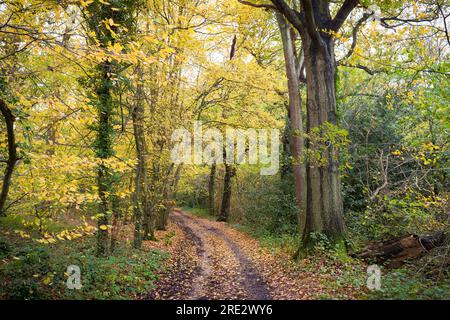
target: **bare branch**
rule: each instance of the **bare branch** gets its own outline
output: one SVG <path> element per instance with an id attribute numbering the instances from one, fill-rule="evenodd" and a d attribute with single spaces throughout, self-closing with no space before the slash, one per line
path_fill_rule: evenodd
<path id="1" fill-rule="evenodd" d="M 236 46 L 237 38 L 235 34 L 232 41 L 231 50 L 230 48 L 230 53 L 229 60 L 232 60 L 235 54 L 236 48 Z"/>
<path id="2" fill-rule="evenodd" d="M 450 38 L 448 29 L 446 21 L 446 17 L 440 4 L 437 5 L 440 12 L 443 18 L 443 22 L 445 30 L 446 38 L 449 45 L 450 45 Z"/>
<path id="3" fill-rule="evenodd" d="M 352 43 L 350 48 L 348 52 L 344 58 L 341 60 L 345 60 L 351 57 L 357 44 L 357 38 L 359 30 L 365 21 L 366 21 L 374 14 L 372 13 L 364 13 L 362 17 L 357 22 L 352 32 Z"/>
<path id="4" fill-rule="evenodd" d="M 256 4 L 249 1 L 242 0 L 238 0 L 239 3 L 249 6 L 257 8 L 262 8 L 268 10 L 276 10 L 276 7 L 272 5 L 268 4 Z"/>
<path id="5" fill-rule="evenodd" d="M 381 172 L 383 175 L 383 184 L 376 189 L 369 198 L 373 202 L 379 193 L 381 191 L 388 186 L 388 174 L 389 158 L 389 154 L 386 155 L 385 165 L 384 166 L 383 155 L 383 150 L 381 150 L 380 161 L 380 168 Z"/>
<path id="6" fill-rule="evenodd" d="M 428 22 L 436 21 L 435 20 L 439 18 L 439 14 L 436 12 L 437 13 L 433 16 L 426 17 L 422 18 L 399 18 L 398 16 L 394 17 L 386 17 L 380 18 L 380 22 L 383 27 L 392 29 L 405 24 Z M 400 23 L 396 23 L 398 24 L 392 25 L 388 24 L 388 21 L 395 21 Z"/>
<path id="7" fill-rule="evenodd" d="M 359 1 L 357 0 L 345 0 L 343 4 L 339 10 L 338 11 L 336 15 L 330 22 L 328 25 L 328 28 L 336 32 L 340 29 L 346 20 L 347 18 L 353 10 L 358 5 Z"/>
<path id="8" fill-rule="evenodd" d="M 360 69 L 366 72 L 371 75 L 382 72 L 381 70 L 374 70 L 369 68 L 369 67 L 359 64 L 351 64 L 343 62 L 340 62 L 339 65 L 342 66 L 347 67 Z"/>
<path id="9" fill-rule="evenodd" d="M 271 0 L 274 5 L 279 12 L 284 15 L 289 22 L 295 28 L 300 32 L 303 30 L 303 25 L 300 13 L 292 8 L 283 0 Z"/>

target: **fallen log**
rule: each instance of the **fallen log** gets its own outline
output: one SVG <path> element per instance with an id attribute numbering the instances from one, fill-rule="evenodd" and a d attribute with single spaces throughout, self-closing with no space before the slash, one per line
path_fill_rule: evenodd
<path id="1" fill-rule="evenodd" d="M 440 231 L 434 233 L 431 235 L 422 236 L 414 235 L 407 235 L 384 241 L 371 244 L 363 251 L 354 255 L 355 257 L 379 264 L 386 263 L 387 268 L 396 268 L 401 267 L 406 261 L 417 259 L 423 256 L 431 250 L 449 243 L 450 241 L 450 235 Z"/>

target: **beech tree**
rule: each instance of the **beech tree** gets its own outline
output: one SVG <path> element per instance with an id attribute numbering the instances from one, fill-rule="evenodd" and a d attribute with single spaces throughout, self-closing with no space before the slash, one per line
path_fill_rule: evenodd
<path id="1" fill-rule="evenodd" d="M 307 112 L 306 131 L 309 138 L 306 143 L 308 150 L 316 149 L 320 152 L 319 159 L 310 152 L 307 160 L 306 173 L 306 191 L 305 187 L 303 170 L 299 164 L 302 160 L 299 152 L 294 153 L 294 171 L 297 202 L 300 207 L 299 222 L 304 219 L 305 223 L 300 223 L 301 227 L 303 250 L 307 251 L 315 243 L 310 235 L 314 232 L 323 233 L 336 243 L 341 242 L 344 238 L 344 232 L 343 209 L 339 171 L 339 152 L 326 136 L 325 126 L 329 124 L 336 125 L 337 121 L 335 80 L 337 67 L 334 49 L 334 34 L 338 32 L 349 15 L 358 4 L 358 0 L 346 0 L 333 17 L 331 13 L 331 1 L 320 1 L 302 0 L 291 5 L 282 0 L 273 0 L 271 5 L 267 4 L 255 4 L 244 1 L 242 3 L 274 10 L 283 17 L 278 17 L 285 49 L 285 59 L 289 83 L 291 111 L 290 117 L 295 120 L 292 124 L 298 126 L 291 131 L 294 149 L 302 150 L 299 128 L 300 106 L 298 95 L 298 80 L 299 74 L 295 73 L 297 79 L 292 78 L 294 70 L 292 53 L 292 41 L 287 38 L 291 35 L 284 25 L 284 18 L 296 29 L 301 39 L 304 61 L 301 67 L 305 71 L 307 94 Z M 314 141 L 327 141 L 328 145 L 324 147 L 313 143 L 312 134 L 316 135 Z M 306 213 L 303 209 L 306 195 Z"/>
<path id="2" fill-rule="evenodd" d="M 353 43 L 341 64 L 362 69 L 371 74 L 375 72 L 365 66 L 347 64 L 345 60 L 351 56 L 355 48 L 359 29 L 375 13 L 368 9 L 369 1 L 346 0 L 339 3 L 323 0 L 302 0 L 298 1 L 270 0 L 271 4 L 239 0 L 243 4 L 272 11 L 276 14 L 282 36 L 288 81 L 291 125 L 295 127 L 290 134 L 294 149 L 293 160 L 294 175 L 297 203 L 299 207 L 299 225 L 302 236 L 301 250 L 306 253 L 315 244 L 313 233 L 324 233 L 334 244 L 343 244 L 345 233 L 343 214 L 342 191 L 339 169 L 339 147 L 334 133 L 339 133 L 336 105 L 336 83 L 338 62 L 336 60 L 335 46 L 336 36 L 355 9 L 359 6 L 366 11 L 353 27 L 352 37 Z M 395 28 L 390 22 L 395 21 L 401 25 L 414 22 L 429 21 L 438 17 L 440 5 L 438 4 L 434 13 L 427 17 L 402 18 L 399 14 L 381 18 L 382 25 L 387 28 Z M 301 121 L 300 108 L 293 105 L 300 105 L 299 94 L 299 84 L 302 80 L 306 83 L 306 139 L 303 147 L 302 130 L 297 130 Z M 294 40 L 289 39 L 296 33 L 300 37 L 302 47 L 297 51 L 292 49 Z M 306 160 L 306 180 L 301 165 Z M 296 152 L 295 149 L 302 150 L 304 146 L 306 152 Z M 376 3 L 387 8 L 389 4 Z M 401 8 L 402 3 L 392 6 Z M 297 32 L 291 33 L 290 26 Z M 303 62 L 298 62 L 300 54 Z M 285 25 L 286 20 L 289 26 Z"/>

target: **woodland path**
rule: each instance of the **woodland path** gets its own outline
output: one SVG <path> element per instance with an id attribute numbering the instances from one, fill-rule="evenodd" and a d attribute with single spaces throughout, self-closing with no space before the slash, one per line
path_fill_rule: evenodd
<path id="1" fill-rule="evenodd" d="M 190 234 L 195 243 L 197 253 L 200 258 L 200 262 L 198 266 L 198 274 L 192 279 L 193 285 L 191 296 L 192 299 L 205 299 L 212 298 L 209 293 L 214 293 L 215 289 L 220 289 L 219 286 L 226 286 L 230 292 L 222 291 L 218 291 L 219 295 L 213 298 L 231 298 L 228 293 L 238 294 L 239 298 L 262 300 L 270 299 L 270 295 L 261 276 L 254 266 L 252 261 L 240 249 L 238 244 L 221 230 L 204 220 L 197 219 L 183 212 L 179 211 L 174 213 L 174 219 L 186 233 Z"/>
<path id="2" fill-rule="evenodd" d="M 311 299 L 323 293 L 323 289 L 320 284 L 321 280 L 315 273 L 307 271 L 292 262 L 288 256 L 276 255 L 261 247 L 255 239 L 229 226 L 225 223 L 202 218 L 177 210 L 171 214 L 167 231 L 161 231 L 157 237 L 161 240 L 156 243 L 147 241 L 146 245 L 159 248 L 170 252 L 171 257 L 167 263 L 167 268 L 159 276 L 155 289 L 148 294 L 144 299 L 177 299 L 200 300 L 229 300 L 233 299 L 254 300 L 283 299 Z"/>

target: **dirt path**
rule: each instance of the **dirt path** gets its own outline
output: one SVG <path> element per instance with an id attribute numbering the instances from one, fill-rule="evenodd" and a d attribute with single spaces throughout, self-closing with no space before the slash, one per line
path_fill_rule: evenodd
<path id="1" fill-rule="evenodd" d="M 180 211 L 175 211 L 170 218 L 170 231 L 182 236 L 176 244 L 172 245 L 172 258 L 166 271 L 160 275 L 160 279 L 157 283 L 157 288 L 146 298 L 153 299 L 190 299 L 194 300 L 217 299 L 236 299 L 267 300 L 272 298 L 262 276 L 252 260 L 229 235 L 219 228 L 224 224 L 196 217 Z"/>
<path id="2" fill-rule="evenodd" d="M 174 221 L 181 226 L 184 231 L 191 235 L 194 240 L 199 258 L 199 263 L 196 276 L 192 280 L 193 286 L 190 295 L 190 299 L 244 299 L 265 300 L 270 299 L 270 295 L 261 276 L 255 268 L 252 261 L 240 250 L 238 245 L 227 235 L 206 220 L 195 218 L 183 212 L 178 211 L 173 214 Z"/>
<path id="3" fill-rule="evenodd" d="M 260 246 L 257 240 L 231 227 L 224 223 L 197 217 L 181 211 L 176 211 L 170 215 L 168 231 L 159 231 L 158 242 L 146 242 L 149 247 L 162 249 L 170 252 L 171 257 L 167 264 L 167 269 L 159 275 L 159 279 L 156 283 L 156 288 L 143 298 L 153 299 L 230 300 L 234 299 L 253 300 L 284 299 L 292 300 L 317 298 L 325 295 L 337 295 L 335 291 L 326 292 L 321 284 L 325 280 L 324 276 L 316 271 L 322 266 L 307 269 L 293 262 L 289 256 L 274 254 L 267 249 Z M 352 289 L 342 295 L 347 298 L 352 298 Z"/>

